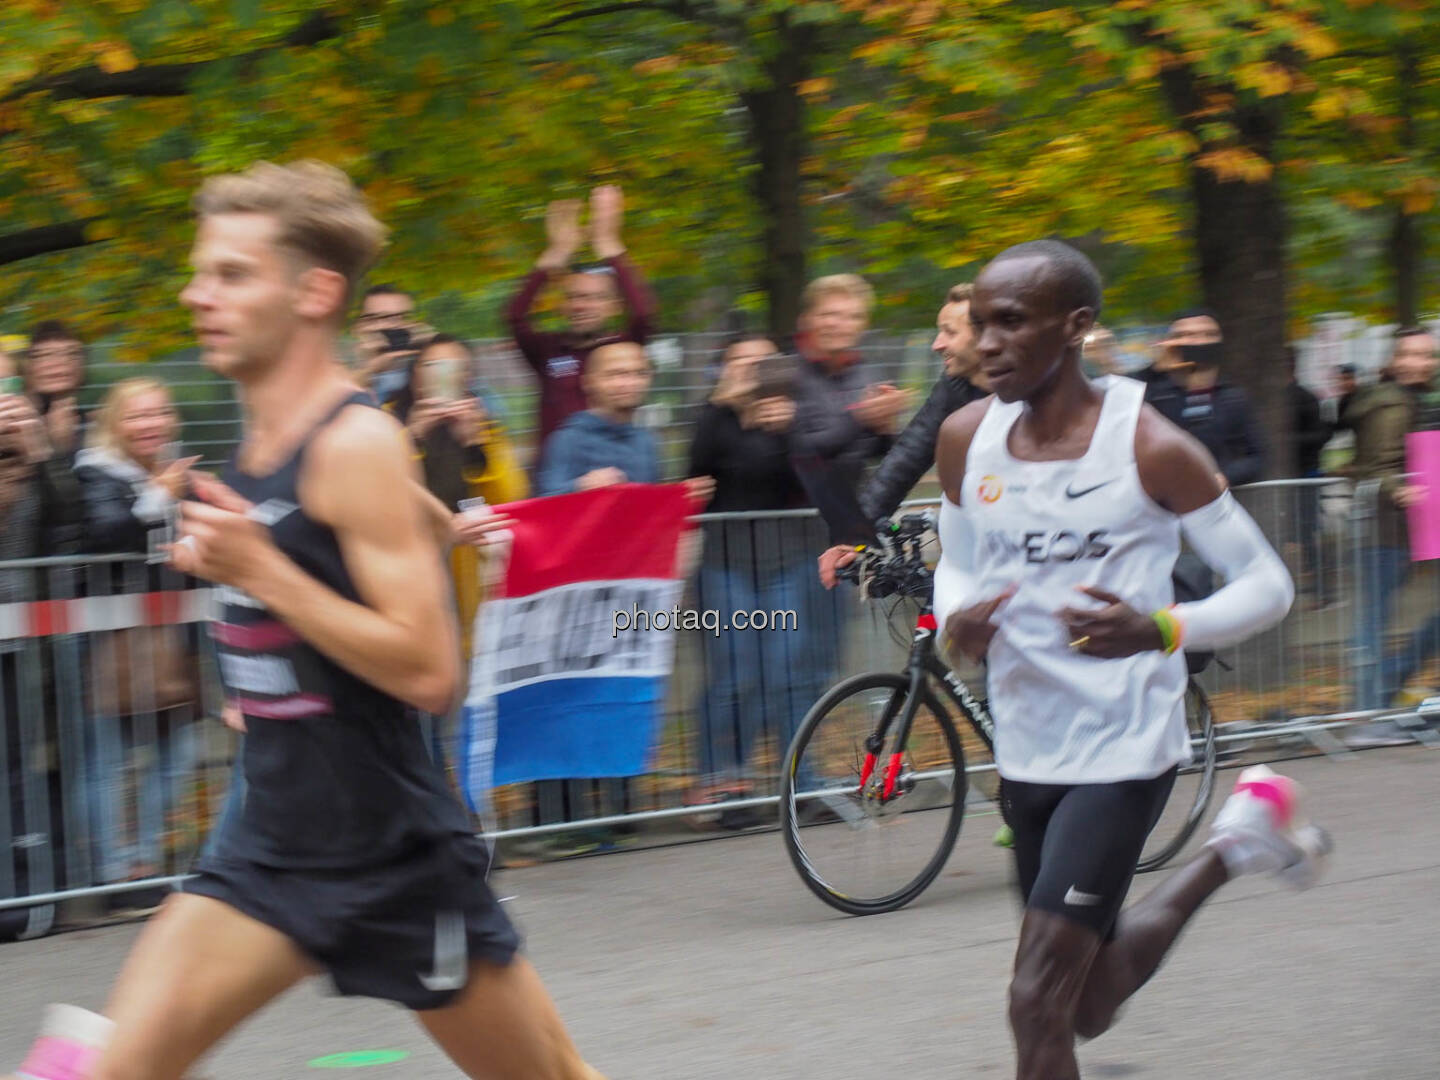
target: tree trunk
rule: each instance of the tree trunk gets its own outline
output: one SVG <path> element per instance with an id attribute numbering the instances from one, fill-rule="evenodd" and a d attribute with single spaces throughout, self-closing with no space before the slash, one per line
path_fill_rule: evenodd
<path id="1" fill-rule="evenodd" d="M 1217 313 L 1224 336 L 1224 378 L 1246 391 L 1263 432 L 1268 433 L 1266 476 L 1294 476 L 1294 458 L 1284 359 L 1287 342 L 1286 282 L 1284 260 L 1285 227 L 1281 197 L 1274 179 L 1258 182 L 1219 179 L 1208 169 L 1194 168 L 1191 179 L 1195 203 L 1195 242 L 1205 303 Z"/>
<path id="2" fill-rule="evenodd" d="M 760 283 L 767 295 L 769 332 L 783 338 L 794 332 L 806 279 L 806 239 L 802 171 L 808 148 L 806 107 L 798 85 L 809 77 L 810 63 L 807 35 L 782 26 L 780 51 L 765 62 L 768 85 L 741 94 L 749 118 L 751 152 L 758 167 L 754 177 L 754 191 L 762 216 Z"/>
<path id="3" fill-rule="evenodd" d="M 1389 262 L 1394 281 L 1394 309 L 1396 320 L 1402 325 L 1414 325 L 1419 319 L 1419 280 L 1423 241 L 1418 220 L 1402 206 L 1396 208 L 1395 219 L 1388 242 Z M 1402 43 L 1397 50 L 1398 69 L 1396 77 L 1399 96 L 1399 112 L 1402 124 L 1399 136 L 1400 145 L 1413 154 L 1418 146 L 1416 89 L 1420 82 L 1418 55 L 1413 43 Z"/>
<path id="4" fill-rule="evenodd" d="M 1396 321 L 1402 325 L 1415 325 L 1419 319 L 1420 271 L 1423 243 L 1419 223 L 1416 217 L 1405 212 L 1403 208 L 1396 208 L 1394 222 L 1388 242 L 1389 261 L 1394 280 L 1394 309 Z"/>
<path id="5" fill-rule="evenodd" d="M 1222 378 L 1246 391 L 1262 431 L 1268 435 L 1266 477 L 1294 476 L 1293 424 L 1288 403 L 1285 351 L 1288 335 L 1285 259 L 1286 227 L 1281 196 L 1273 173 L 1276 143 L 1282 126 L 1283 106 L 1271 100 L 1254 105 L 1232 107 L 1227 117 L 1236 127 L 1239 145 L 1272 165 L 1271 177 L 1257 182 L 1221 178 L 1209 169 L 1192 164 L 1190 178 L 1194 207 L 1194 241 L 1204 301 L 1218 316 L 1224 337 Z M 1162 89 L 1178 123 L 1199 139 L 1201 114 L 1209 104 L 1192 69 L 1178 64 L 1161 72 Z"/>

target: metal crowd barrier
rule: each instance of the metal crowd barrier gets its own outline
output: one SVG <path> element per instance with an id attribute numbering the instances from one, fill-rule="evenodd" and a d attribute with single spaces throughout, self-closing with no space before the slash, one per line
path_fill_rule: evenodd
<path id="1" fill-rule="evenodd" d="M 202 625 L 214 607 L 210 589 L 132 556 L 0 562 L 0 736 L 0 938 L 15 909 L 26 908 L 29 933 L 45 932 L 44 905 L 181 880 L 227 800 L 237 740 L 219 721 L 221 699 L 214 657 Z M 861 603 L 852 586 L 828 592 L 817 583 L 816 556 L 829 544 L 825 527 L 813 511 L 702 515 L 703 553 L 682 605 L 728 618 L 736 610 L 795 611 L 795 628 L 744 632 L 677 631 L 675 665 L 651 772 L 624 780 L 512 785 L 495 791 L 486 834 L 512 843 L 553 833 L 687 818 L 704 829 L 723 823 L 723 816 L 775 803 L 779 761 L 793 729 L 819 694 L 844 674 L 902 665 L 915 613 L 896 600 Z M 1298 586 L 1297 603 L 1283 624 L 1238 648 L 1223 650 L 1204 676 L 1223 744 L 1296 743 L 1340 754 L 1333 730 L 1378 716 L 1413 716 L 1414 708 L 1361 699 L 1362 688 L 1440 607 L 1440 578 L 1432 564 L 1402 565 L 1408 581 L 1392 590 L 1393 610 L 1378 652 L 1357 638 L 1358 619 L 1375 576 L 1376 490 L 1333 479 L 1252 484 L 1237 493 L 1291 567 Z M 1411 680 L 1440 682 L 1435 660 L 1427 659 Z M 696 802 L 707 789 L 731 795 L 722 804 Z M 971 769 L 980 774 L 992 768 L 976 746 Z M 1419 639 L 1440 649 L 1440 623 Z"/>
<path id="2" fill-rule="evenodd" d="M 50 901 L 105 895 L 174 880 L 188 868 L 218 810 L 228 776 L 231 745 L 222 725 L 205 721 L 219 714 L 218 682 L 202 623 L 211 616 L 211 592 L 137 555 L 77 559 L 32 559 L 0 563 L 0 836 L 6 843 L 0 859 L 0 937 L 43 934 L 54 914 Z M 20 897 L 33 904 L 16 925 Z"/>

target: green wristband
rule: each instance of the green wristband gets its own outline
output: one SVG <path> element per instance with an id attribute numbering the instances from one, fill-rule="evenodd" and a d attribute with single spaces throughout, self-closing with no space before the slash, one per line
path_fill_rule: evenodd
<path id="1" fill-rule="evenodd" d="M 1162 609 L 1152 613 L 1152 618 L 1159 630 L 1162 639 L 1163 651 L 1168 655 L 1173 654 L 1179 646 L 1179 627 L 1176 619 L 1168 610 Z"/>

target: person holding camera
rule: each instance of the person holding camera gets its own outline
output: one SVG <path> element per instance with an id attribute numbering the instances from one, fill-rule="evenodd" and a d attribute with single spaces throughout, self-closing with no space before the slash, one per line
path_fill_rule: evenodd
<path id="1" fill-rule="evenodd" d="M 471 388 L 475 356 L 467 344 L 450 334 L 438 333 L 420 351 L 407 371 L 407 382 L 392 402 L 391 410 L 407 427 L 421 462 L 425 486 L 454 515 L 478 501 L 494 506 L 523 499 L 529 494 L 529 483 L 506 433 Z M 482 596 L 479 551 L 469 542 L 455 545 L 449 554 L 464 655 L 469 660 L 470 636 Z"/>
<path id="2" fill-rule="evenodd" d="M 24 373 L 26 389 L 36 410 L 44 421 L 47 438 L 54 452 L 72 461 L 79 448 L 83 445 L 85 417 L 78 403 L 78 393 L 85 379 L 85 347 L 79 336 L 59 320 L 47 320 L 37 325 L 31 332 Z"/>
<path id="3" fill-rule="evenodd" d="M 70 456 L 55 449 L 46 419 L 25 392 L 25 383 L 12 356 L 0 351 L 0 560 L 71 554 L 77 553 L 83 515 L 80 488 L 71 466 Z M 56 414 L 74 417 L 73 402 Z M 72 421 L 67 417 L 64 422 L 67 429 Z"/>
<path id="4" fill-rule="evenodd" d="M 782 632 L 727 628 L 704 637 L 706 687 L 698 708 L 695 785 L 688 799 L 693 804 L 720 804 L 756 793 L 747 767 L 758 744 L 769 734 L 781 754 L 830 669 L 822 651 L 831 644 L 833 620 L 815 609 L 806 538 L 821 528 L 814 518 L 750 519 L 707 520 L 702 526 L 703 550 L 697 584 L 697 608 L 718 611 L 796 611 L 797 625 Z M 724 354 L 720 376 L 697 420 L 690 452 L 688 476 L 715 478 L 709 513 L 777 511 L 808 506 L 807 495 L 791 463 L 796 406 L 794 396 L 800 360 L 779 354 L 773 341 L 761 334 L 743 334 L 731 340 Z M 740 828 L 752 823 L 749 813 L 721 810 L 717 818 L 721 828 Z"/>
<path id="5" fill-rule="evenodd" d="M 386 406 L 400 394 L 408 382 L 410 367 L 418 355 L 418 350 L 435 335 L 432 329 L 416 320 L 414 298 L 393 284 L 379 284 L 368 289 L 362 300 L 362 309 L 354 324 L 354 338 L 356 361 L 355 373 L 359 382 L 373 393 L 379 405 Z"/>

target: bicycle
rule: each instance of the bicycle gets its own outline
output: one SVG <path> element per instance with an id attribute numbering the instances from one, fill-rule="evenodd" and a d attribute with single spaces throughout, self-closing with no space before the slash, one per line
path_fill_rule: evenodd
<path id="1" fill-rule="evenodd" d="M 842 680 L 825 693 L 806 714 L 788 748 L 781 774 L 781 827 L 789 857 L 808 888 L 831 907 L 856 916 L 895 911 L 917 898 L 938 876 L 952 852 L 964 817 L 968 784 L 964 745 L 954 719 L 934 690 L 938 684 L 944 699 L 994 760 L 994 723 L 986 705 L 936 653 L 933 643 L 939 628 L 931 606 L 932 576 L 921 552 L 934 526 L 933 514 L 912 514 L 882 525 L 881 546 L 860 549 L 860 557 L 837 575 L 862 587 L 862 599 L 896 597 L 920 602 L 904 672 L 866 672 Z M 1182 767 L 1167 807 L 1136 867 L 1141 873 L 1161 869 L 1186 845 L 1202 819 L 1213 794 L 1217 752 L 1214 727 L 1205 691 L 1191 678 L 1186 691 L 1186 712 L 1191 734 L 1192 764 Z M 884 864 L 874 886 L 852 884 L 845 876 L 863 874 L 867 857 Z M 916 836 L 921 837 L 916 871 L 893 869 Z"/>

